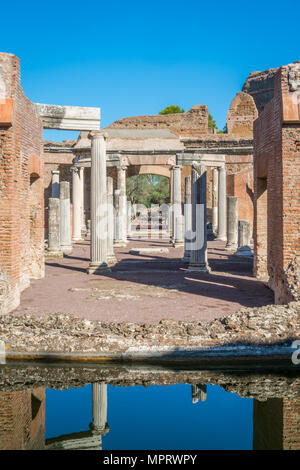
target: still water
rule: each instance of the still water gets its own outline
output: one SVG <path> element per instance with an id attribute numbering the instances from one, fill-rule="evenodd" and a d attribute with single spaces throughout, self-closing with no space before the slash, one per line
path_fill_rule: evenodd
<path id="1" fill-rule="evenodd" d="M 82 371 L 83 381 L 79 369 L 41 369 L 37 375 L 36 369 L 7 368 L 1 370 L 0 383 L 0 449 L 60 449 L 129 450 L 146 449 L 200 450 L 229 449 L 237 450 L 262 449 L 299 449 L 300 400 L 298 376 L 284 376 L 269 374 L 226 374 L 217 372 L 181 371 L 170 375 L 170 371 L 135 370 L 117 371 L 115 367 L 111 376 L 108 369 L 95 371 L 91 369 Z M 81 385 L 93 373 L 97 375 L 97 382 Z M 58 378 L 67 382 L 59 385 L 60 390 L 55 389 Z M 99 376 L 106 380 L 99 381 Z"/>

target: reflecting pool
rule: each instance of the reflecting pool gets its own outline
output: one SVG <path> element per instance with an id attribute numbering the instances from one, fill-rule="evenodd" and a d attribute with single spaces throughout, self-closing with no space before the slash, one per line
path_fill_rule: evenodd
<path id="1" fill-rule="evenodd" d="M 211 371 L 181 371 L 175 370 L 114 367 L 55 368 L 7 366 L 1 369 L 0 390 L 0 449 L 52 449 L 135 450 L 139 449 L 152 450 L 171 449 L 175 450 L 254 449 L 299 449 L 300 396 L 298 375 L 287 374 Z M 85 381 L 93 377 L 97 379 L 93 384 Z"/>

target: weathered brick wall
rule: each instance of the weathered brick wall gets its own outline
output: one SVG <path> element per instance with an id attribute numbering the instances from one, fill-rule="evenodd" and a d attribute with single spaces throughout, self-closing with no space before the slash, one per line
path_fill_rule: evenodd
<path id="1" fill-rule="evenodd" d="M 43 218 L 44 204 L 42 187 L 43 163 L 41 158 L 42 146 L 42 125 L 33 105 L 25 96 L 20 85 L 20 68 L 19 59 L 11 54 L 0 53 L 0 88 L 1 92 L 0 101 L 0 192 L 0 313 L 6 313 L 19 304 L 20 291 L 28 286 L 31 278 L 43 277 L 44 271 L 44 255 Z"/>
<path id="2" fill-rule="evenodd" d="M 299 77 L 299 85 L 294 92 L 289 79 L 290 71 L 299 68 L 298 63 L 280 68 L 274 77 L 274 98 L 267 104 L 254 124 L 254 234 L 255 250 L 254 269 L 257 277 L 268 279 L 270 287 L 275 291 L 275 303 L 285 303 L 297 297 L 299 290 L 299 278 L 297 274 L 300 250 L 299 242 L 300 202 L 300 118 L 299 113 L 300 73 Z"/>
<path id="3" fill-rule="evenodd" d="M 234 196 L 238 196 L 238 220 L 248 220 L 253 228 L 253 199 L 254 195 L 253 190 L 253 168 L 250 163 L 247 168 L 240 172 L 227 175 L 227 195 Z"/>
<path id="4" fill-rule="evenodd" d="M 234 98 L 231 103 L 230 108 L 227 115 L 227 128 L 228 134 L 242 138 L 253 138 L 253 121 L 257 118 L 258 114 L 257 109 L 252 96 L 248 94 L 243 92 L 239 92 Z"/>
<path id="5" fill-rule="evenodd" d="M 0 393 L 0 450 L 42 450 L 45 446 L 45 389 L 41 388 L 36 389 L 12 392 L 4 392 Z"/>

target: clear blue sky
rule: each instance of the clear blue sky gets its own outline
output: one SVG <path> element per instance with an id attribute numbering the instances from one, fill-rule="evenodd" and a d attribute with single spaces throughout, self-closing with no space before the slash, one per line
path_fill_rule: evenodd
<path id="1" fill-rule="evenodd" d="M 188 110 L 193 104 L 206 104 L 220 128 L 224 126 L 229 103 L 251 71 L 284 65 L 300 58 L 300 41 L 299 30 L 300 2 L 280 3 L 275 0 L 243 2 L 237 1 L 157 0 L 63 1 L 40 2 L 30 1 L 4 2 L 1 7 L 0 50 L 16 54 L 21 59 L 22 83 L 26 95 L 33 101 L 45 103 L 68 105 L 99 106 L 102 112 L 102 128 L 118 118 L 132 115 L 155 114 L 169 104 L 177 104 Z M 51 137 L 56 139 L 72 137 L 71 133 L 55 132 Z M 50 131 L 45 136 L 50 138 Z"/>

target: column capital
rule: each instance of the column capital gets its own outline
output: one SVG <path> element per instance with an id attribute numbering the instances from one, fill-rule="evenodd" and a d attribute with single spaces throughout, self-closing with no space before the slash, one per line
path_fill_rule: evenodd
<path id="1" fill-rule="evenodd" d="M 125 171 L 127 170 L 127 165 L 122 164 L 122 165 L 117 166 L 117 171 L 122 171 L 120 170 Z"/>
<path id="2" fill-rule="evenodd" d="M 79 171 L 79 168 L 76 166 L 71 166 L 70 171 L 76 173 L 80 172 Z"/>
<path id="3" fill-rule="evenodd" d="M 88 138 L 92 140 L 93 139 L 104 138 L 104 140 L 106 140 L 108 136 L 108 133 L 106 131 L 102 130 L 94 130 L 96 131 L 92 131 L 88 134 Z"/>
<path id="4" fill-rule="evenodd" d="M 54 174 L 58 174 L 58 176 L 60 172 L 58 171 L 60 170 L 51 170 L 52 176 Z"/>

